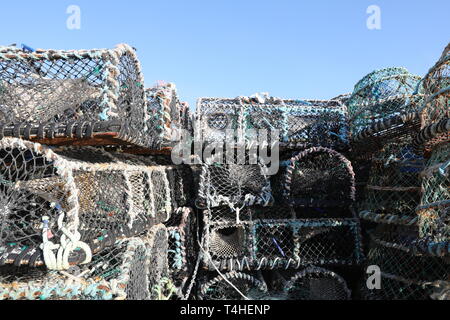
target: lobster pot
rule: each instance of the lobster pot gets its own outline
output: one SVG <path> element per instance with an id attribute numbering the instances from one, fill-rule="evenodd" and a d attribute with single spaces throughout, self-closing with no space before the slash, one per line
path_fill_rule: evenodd
<path id="1" fill-rule="evenodd" d="M 151 131 L 150 135 L 155 138 L 153 148 L 156 149 L 161 149 L 167 147 L 171 147 L 180 140 L 183 129 L 192 134 L 192 125 L 190 117 L 189 108 L 188 104 L 179 100 L 175 84 L 171 83 L 166 84 L 162 84 L 146 90 L 147 98 L 148 100 L 147 107 L 150 118 L 149 125 Z"/>
<path id="2" fill-rule="evenodd" d="M 284 284 L 284 292 L 286 296 L 286 300 L 351 300 L 351 292 L 348 287 L 346 281 L 339 275 L 332 271 L 312 266 L 302 271 L 297 273 Z"/>
<path id="3" fill-rule="evenodd" d="M 169 261 L 167 253 L 169 250 L 169 229 L 161 223 L 150 228 L 144 239 L 148 253 L 148 271 L 147 276 L 149 292 L 149 300 L 163 300 L 167 293 L 169 299 L 171 295 Z"/>
<path id="4" fill-rule="evenodd" d="M 397 233 L 396 242 L 392 242 L 386 239 L 386 234 L 379 234 L 376 232 L 372 237 L 372 243 L 368 254 L 367 261 L 368 266 L 374 265 L 379 267 L 381 271 L 381 289 L 377 289 L 371 290 L 366 286 L 363 291 L 363 295 L 367 300 L 376 299 L 403 300 L 426 300 L 430 299 L 434 292 L 444 283 L 449 284 L 449 262 L 448 257 L 445 257 L 445 252 L 441 251 L 442 256 L 433 255 L 428 252 L 421 252 L 412 249 L 413 245 L 407 234 L 401 239 Z"/>
<path id="5" fill-rule="evenodd" d="M 194 212 L 191 208 L 181 208 L 173 214 L 171 218 L 166 224 L 168 231 L 168 239 L 169 243 L 167 252 L 170 275 L 173 282 L 177 287 L 179 296 L 183 294 L 181 291 L 189 277 L 193 269 L 197 254 L 196 250 L 197 246 L 196 241 L 196 232 L 197 228 L 196 219 Z"/>
<path id="6" fill-rule="evenodd" d="M 375 154 L 372 160 L 372 165 L 365 193 L 365 199 L 358 204 L 361 216 L 379 223 L 379 219 L 384 220 L 389 218 L 398 220 L 407 217 L 411 220 L 417 220 L 415 210 L 420 201 L 421 191 L 421 183 L 420 174 L 424 167 L 425 162 L 423 158 L 414 154 L 409 138 L 400 142 L 391 143 L 384 146 L 384 148 Z"/>
<path id="7" fill-rule="evenodd" d="M 227 206 L 223 206 L 204 210 L 203 213 L 204 221 L 206 225 L 213 223 L 227 223 L 241 221 L 247 222 L 259 219 L 291 219 L 296 218 L 296 212 L 292 207 L 284 206 L 285 207 L 277 206 L 271 206 L 267 207 L 259 206 L 245 207 L 239 210 L 239 215 L 237 215 L 236 211 Z"/>
<path id="8" fill-rule="evenodd" d="M 450 181 L 449 174 L 450 152 L 450 144 L 446 143 L 440 145 L 435 148 L 425 170 L 422 173 L 423 180 L 422 185 L 423 192 L 421 204 L 417 209 L 417 213 L 419 217 L 420 233 L 421 237 L 430 239 L 436 242 L 444 242 L 450 240 Z"/>
<path id="9" fill-rule="evenodd" d="M 211 279 L 211 276 L 205 276 L 200 286 L 198 296 L 199 300 L 244 300 L 247 298 L 251 300 L 259 300 L 267 294 L 267 284 L 253 275 L 234 271 L 218 276 Z"/>
<path id="10" fill-rule="evenodd" d="M 425 105 L 421 112 L 422 123 L 422 127 L 425 127 L 444 119 L 448 119 L 450 116 L 449 110 L 450 100 L 450 43 L 445 49 L 439 61 L 432 67 L 423 80 L 423 85 L 426 97 L 427 97 Z M 448 131 L 445 136 L 441 137 L 441 139 L 448 139 Z"/>
<path id="11" fill-rule="evenodd" d="M 333 150 L 321 147 L 315 147 L 299 153 L 289 161 L 286 171 L 284 187 L 284 198 L 287 203 L 299 207 L 338 207 L 349 206 L 355 199 L 355 177 L 352 166 L 349 160 L 339 153 Z"/>
<path id="12" fill-rule="evenodd" d="M 284 102 L 286 106 L 285 108 L 287 127 L 286 135 L 283 140 L 288 146 L 297 148 L 301 147 L 304 148 L 318 146 L 326 147 L 338 150 L 344 150 L 348 149 L 349 143 L 348 117 L 346 107 L 338 100 L 321 101 L 311 100 L 304 101 L 296 100 L 288 100 Z M 248 116 L 252 116 L 251 112 Z"/>
<path id="13" fill-rule="evenodd" d="M 405 127 L 408 132 L 411 124 L 405 125 L 409 119 L 402 121 L 400 117 L 410 114 L 416 114 L 419 110 L 421 99 L 421 95 L 415 95 L 417 86 L 421 77 L 410 74 L 406 69 L 394 67 L 375 71 L 366 76 L 356 84 L 353 94 L 347 102 L 348 110 L 350 121 L 350 128 L 353 138 L 366 134 L 362 130 L 378 131 L 378 135 L 394 135 L 400 133 Z M 420 126 L 416 120 L 417 124 L 412 126 Z"/>
<path id="14" fill-rule="evenodd" d="M 282 143 L 282 147 L 293 148 L 315 146 L 324 146 L 339 149 L 348 148 L 348 133 L 346 108 L 340 100 L 321 101 L 315 100 L 283 100 L 278 98 L 258 95 L 254 97 L 239 97 L 234 99 L 204 98 L 199 99 L 196 116 L 198 128 L 204 142 L 223 142 L 227 139 L 245 138 L 246 144 L 255 144 L 260 139 L 267 138 L 267 142 L 273 143 L 275 137 Z M 276 130 L 279 134 L 272 137 Z"/>
<path id="15" fill-rule="evenodd" d="M 236 131 L 241 126 L 240 122 L 242 121 L 242 109 L 238 101 L 234 99 L 200 98 L 197 103 L 196 116 L 196 126 L 197 130 L 201 135 L 201 140 L 205 143 L 224 142 L 230 139 L 235 139 Z M 228 133 L 229 139 L 227 136 Z"/>
<path id="16" fill-rule="evenodd" d="M 366 283 L 362 284 L 361 292 L 363 300 L 384 300 L 382 301 L 391 300 L 429 300 L 438 293 L 439 288 L 423 283 L 406 279 L 400 279 L 395 276 L 381 273 L 381 278 L 382 290 L 374 289 L 368 289 Z"/>
<path id="17" fill-rule="evenodd" d="M 148 252 L 145 242 L 137 237 L 120 241 L 111 249 L 105 250 L 96 255 L 91 262 L 80 270 L 80 276 L 72 276 L 53 271 L 38 276 L 19 279 L 1 271 L 0 286 L 0 300 L 111 300 L 116 299 L 139 300 L 149 300 L 150 294 L 148 276 L 149 267 Z"/>
<path id="18" fill-rule="evenodd" d="M 196 203 L 198 208 L 212 208 L 227 205 L 232 208 L 243 205 L 247 206 L 258 205 L 268 206 L 272 203 L 273 199 L 271 191 L 271 186 L 266 167 L 259 164 L 229 164 L 213 163 L 209 165 L 205 163 L 202 167 L 199 184 L 198 197 Z"/>
<path id="19" fill-rule="evenodd" d="M 114 49 L 66 51 L 52 50 L 39 50 L 35 52 L 26 52 L 13 47 L 0 47 L 0 109 L 1 135 L 39 141 L 48 144 L 72 144 L 78 142 L 84 145 L 105 145 L 128 144 L 138 145 L 146 148 L 151 147 L 155 138 L 146 106 L 143 75 L 134 49 L 122 43 Z"/>
<path id="20" fill-rule="evenodd" d="M 215 270 L 214 266 L 222 270 L 241 270 L 280 269 L 289 268 L 297 269 L 308 264 L 323 265 L 358 265 L 362 259 L 360 230 L 358 221 L 353 219 L 277 220 L 261 220 L 252 222 L 236 224 L 212 224 L 206 228 L 206 233 L 204 237 L 206 254 L 203 261 L 209 270 Z"/>
<path id="21" fill-rule="evenodd" d="M 43 245 L 47 247 L 67 243 L 68 238 L 74 237 L 80 240 L 79 244 L 87 256 L 74 252 L 65 256 L 64 267 L 59 265 L 58 269 L 67 269 L 70 265 L 89 260 L 88 245 L 94 250 L 94 243 L 106 237 L 113 239 L 136 236 L 144 232 L 153 225 L 167 220 L 174 209 L 173 202 L 175 192 L 171 188 L 167 173 L 171 168 L 160 166 L 130 165 L 116 159 L 111 162 L 106 157 L 115 157 L 104 153 L 103 158 L 94 156 L 100 153 L 89 148 L 84 160 L 73 159 L 57 153 L 41 145 L 13 138 L 5 138 L 0 143 L 0 152 L 1 166 L 0 201 L 3 209 L 1 228 L 0 246 L 6 253 L 0 263 L 7 264 L 39 266 L 45 262 L 48 268 L 55 268 L 47 264 L 50 260 L 44 259 L 41 250 L 34 251 Z M 91 156 L 95 161 L 86 161 Z"/>
<path id="22" fill-rule="evenodd" d="M 370 177 L 370 173 L 372 164 L 372 155 L 366 156 L 368 155 L 358 155 L 351 153 L 349 159 L 351 162 L 355 175 L 355 201 L 357 204 L 364 200 L 366 195 L 366 187 L 368 183 Z"/>

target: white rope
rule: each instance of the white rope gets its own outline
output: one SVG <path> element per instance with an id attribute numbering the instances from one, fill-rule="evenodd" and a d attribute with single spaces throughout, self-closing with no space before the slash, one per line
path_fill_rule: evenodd
<path id="1" fill-rule="evenodd" d="M 49 217 L 45 216 L 42 218 L 43 226 L 42 238 L 43 242 L 40 247 L 43 251 L 44 261 L 49 270 L 67 270 L 70 268 L 69 259 L 70 254 L 77 248 L 81 249 L 85 252 L 86 256 L 85 260 L 80 264 L 88 264 L 92 259 L 92 252 L 88 244 L 81 241 L 80 242 L 81 236 L 79 232 L 72 233 L 63 226 L 63 221 L 65 214 L 61 213 L 58 219 L 58 227 L 63 234 L 60 240 L 61 244 L 56 244 L 49 240 L 48 234 L 51 232 L 49 226 Z M 52 251 L 57 250 L 56 254 Z"/>

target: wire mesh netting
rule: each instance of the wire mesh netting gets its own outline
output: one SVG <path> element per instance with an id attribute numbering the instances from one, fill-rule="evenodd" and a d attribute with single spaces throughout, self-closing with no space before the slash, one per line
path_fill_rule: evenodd
<path id="1" fill-rule="evenodd" d="M 202 133 L 203 141 L 212 142 L 226 141 L 227 130 L 241 130 L 240 132 L 248 141 L 255 137 L 255 131 L 263 129 L 273 133 L 276 129 L 279 133 L 278 139 L 284 147 L 292 148 L 318 146 L 332 147 L 338 149 L 344 149 L 348 147 L 348 133 L 346 108 L 340 100 L 284 100 L 263 94 L 250 97 L 240 97 L 233 99 L 201 98 L 198 103 L 197 114 L 198 130 Z M 236 138 L 236 134 L 229 136 Z"/>
<path id="2" fill-rule="evenodd" d="M 145 243 L 139 237 L 120 241 L 111 249 L 106 249 L 96 254 L 90 263 L 81 267 L 74 267 L 66 272 L 46 271 L 31 273 L 18 267 L 13 273 L 0 267 L 0 300 L 108 300 L 115 299 L 144 300 L 149 299 L 149 283 L 147 278 L 149 269 L 148 254 Z M 28 275 L 20 277 L 21 273 Z"/>
<path id="3" fill-rule="evenodd" d="M 243 300 L 247 298 L 251 300 L 258 300 L 259 296 L 264 295 L 267 291 L 267 286 L 265 282 L 252 275 L 239 272 L 231 272 L 218 276 L 210 280 L 206 279 L 201 285 L 198 296 L 200 300 Z"/>
<path id="4" fill-rule="evenodd" d="M 436 146 L 427 164 L 426 168 L 422 173 L 422 187 L 423 191 L 421 204 L 417 209 L 421 234 L 421 237 L 430 239 L 436 242 L 450 242 L 450 236 L 450 181 L 448 169 L 450 163 L 450 145 L 447 143 Z"/>
<path id="5" fill-rule="evenodd" d="M 375 153 L 373 158 L 368 182 L 365 193 L 365 199 L 358 203 L 361 217 L 377 222 L 386 221 L 395 221 L 405 220 L 409 222 L 413 220 L 417 221 L 415 210 L 420 201 L 421 189 L 421 183 L 420 174 L 424 167 L 425 160 L 414 153 L 410 143 L 412 138 L 408 138 L 394 142 L 385 145 L 383 149 Z"/>
<path id="6" fill-rule="evenodd" d="M 207 268 L 211 270 L 217 268 L 221 270 L 229 270 L 296 269 L 309 264 L 324 265 L 358 265 L 363 259 L 359 222 L 354 219 L 314 219 L 266 220 L 260 219 L 255 221 L 236 224 L 229 224 L 223 223 L 210 225 L 206 228 L 205 241 L 206 254 L 203 260 Z"/>
<path id="7" fill-rule="evenodd" d="M 284 290 L 287 300 L 350 300 L 351 294 L 346 282 L 343 278 L 334 272 L 321 268 L 311 266 L 293 276 L 284 286 Z"/>
<path id="8" fill-rule="evenodd" d="M 350 121 L 350 130 L 352 134 L 353 147 L 361 151 L 372 151 L 381 147 L 384 140 L 395 138 L 402 135 L 419 129 L 420 125 L 418 114 L 423 98 L 421 91 L 421 87 L 418 85 L 420 77 L 410 74 L 406 69 L 395 67 L 375 71 L 366 76 L 358 82 L 351 97 L 347 102 Z"/>
<path id="9" fill-rule="evenodd" d="M 114 154 L 105 154 L 91 162 L 87 159 L 102 152 L 92 149 L 79 154 L 78 159 L 72 159 L 54 152 L 43 146 L 13 138 L 4 138 L 0 144 L 1 168 L 0 199 L 2 211 L 2 219 L 0 235 L 0 245 L 2 252 L 1 265 L 27 265 L 33 267 L 45 265 L 50 269 L 67 269 L 73 265 L 89 262 L 91 254 L 113 244 L 116 239 L 136 236 L 146 231 L 148 227 L 168 219 L 174 208 L 173 201 L 175 192 L 171 188 L 167 173 L 171 168 L 159 166 L 129 165 L 115 158 Z M 122 159 L 130 159 L 135 156 L 122 155 Z M 110 156 L 114 158 L 114 162 L 107 161 Z M 74 152 L 70 149 L 68 155 Z M 140 161 L 138 156 L 134 161 Z"/>
<path id="10" fill-rule="evenodd" d="M 316 147 L 301 152 L 290 160 L 286 172 L 284 187 L 284 196 L 286 201 L 292 205 L 306 207 L 330 207 L 349 206 L 355 199 L 355 177 L 351 163 L 342 155 L 333 150 L 321 147 Z"/>
<path id="11" fill-rule="evenodd" d="M 152 131 L 160 129 L 150 126 L 149 116 L 145 107 L 146 104 L 143 75 L 134 49 L 122 43 L 114 49 L 66 51 L 54 50 L 39 50 L 35 52 L 26 52 L 14 47 L 0 47 L 0 105 L 1 135 L 12 136 L 56 143 L 73 142 L 74 138 L 99 138 L 91 143 L 103 144 L 135 144 L 145 147 L 152 147 L 152 138 L 158 138 L 157 133 Z"/>

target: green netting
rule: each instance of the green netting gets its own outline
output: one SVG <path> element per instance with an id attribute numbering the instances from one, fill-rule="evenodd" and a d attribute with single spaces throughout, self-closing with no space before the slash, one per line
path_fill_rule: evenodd
<path id="1" fill-rule="evenodd" d="M 371 170 L 365 192 L 365 199 L 357 204 L 362 216 L 369 216 L 367 213 L 386 216 L 408 216 L 412 219 L 415 218 L 415 210 L 420 201 L 421 191 L 420 184 L 421 186 L 420 174 L 424 167 L 424 159 L 414 154 L 410 144 L 411 138 L 388 144 L 380 151 L 374 154 L 372 161 Z"/>
<path id="2" fill-rule="evenodd" d="M 445 49 L 437 63 L 432 67 L 423 80 L 423 86 L 427 99 L 421 114 L 423 127 L 430 125 L 440 120 L 445 119 L 450 117 L 449 109 L 450 103 L 450 43 Z"/>
<path id="3" fill-rule="evenodd" d="M 362 287 L 363 298 L 370 300 L 374 299 L 379 300 L 428 300 L 437 295 L 438 300 L 442 293 L 439 288 L 443 285 L 448 286 L 449 276 L 449 262 L 448 257 L 441 257 L 430 255 L 426 253 L 414 251 L 411 245 L 417 235 L 413 228 L 407 229 L 403 227 L 392 227 L 380 226 L 371 236 L 372 240 L 367 258 L 367 266 L 378 266 L 381 272 L 381 288 L 377 289 L 370 289 L 366 282 L 372 274 L 368 275 L 364 280 Z"/>
<path id="4" fill-rule="evenodd" d="M 350 129 L 353 137 L 357 136 L 362 130 L 372 126 L 379 121 L 403 115 L 417 112 L 420 105 L 419 100 L 414 96 L 420 77 L 410 74 L 405 68 L 385 68 L 387 69 L 378 70 L 371 73 L 358 82 L 351 97 L 347 102 L 349 115 L 351 123 Z"/>
<path id="5" fill-rule="evenodd" d="M 434 150 L 425 170 L 422 173 L 422 187 L 423 191 L 421 205 L 417 208 L 417 212 L 419 219 L 421 237 L 428 238 L 436 242 L 450 241 L 450 181 L 448 169 L 450 164 L 450 145 L 446 143 L 438 146 Z"/>

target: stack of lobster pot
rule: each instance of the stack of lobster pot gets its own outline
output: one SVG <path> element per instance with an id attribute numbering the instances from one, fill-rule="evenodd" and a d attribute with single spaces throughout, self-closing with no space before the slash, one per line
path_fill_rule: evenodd
<path id="1" fill-rule="evenodd" d="M 425 101 L 420 113 L 421 131 L 414 141 L 417 152 L 427 159 L 425 170 L 421 173 L 422 187 L 421 201 L 416 211 L 419 219 L 419 234 L 421 247 L 428 253 L 438 257 L 439 264 L 446 270 L 433 284 L 432 298 L 450 300 L 450 200 L 450 180 L 448 168 L 450 164 L 450 79 L 450 43 L 445 49 L 441 57 L 422 80 L 425 97 Z"/>
<path id="2" fill-rule="evenodd" d="M 366 185 L 358 202 L 359 217 L 367 222 L 368 250 L 366 266 L 368 271 L 360 286 L 361 298 L 366 299 L 396 300 L 401 299 L 430 299 L 439 280 L 445 278 L 449 268 L 438 254 L 438 247 L 431 246 L 425 249 L 419 238 L 419 220 L 416 214 L 416 208 L 420 201 L 422 191 L 421 184 L 421 176 L 425 167 L 424 156 L 415 152 L 413 141 L 420 129 L 420 112 L 424 99 L 424 88 L 419 76 L 411 75 L 405 68 L 388 68 L 370 73 L 358 83 L 352 96 L 347 102 L 350 119 L 352 152 L 354 158 L 364 158 L 369 160 L 371 164 Z"/>
<path id="3" fill-rule="evenodd" d="M 201 170 L 197 206 L 203 210 L 203 232 L 200 245 L 202 257 L 203 272 L 200 276 L 198 295 L 199 299 L 349 299 L 351 295 L 347 282 L 338 271 L 363 263 L 359 223 L 351 209 L 355 193 L 354 173 L 350 163 L 338 150 L 348 149 L 348 133 L 346 107 L 338 100 L 323 101 L 307 100 L 285 100 L 258 94 L 254 96 L 229 99 L 203 98 L 199 100 L 196 118 L 196 127 L 206 145 L 227 142 L 225 150 L 229 150 L 229 139 L 235 135 L 238 141 L 244 141 L 244 152 L 226 158 L 237 162 L 216 161 L 226 157 L 225 153 L 203 164 Z M 264 147 L 279 147 L 279 154 L 272 148 L 271 162 L 261 160 L 251 151 L 256 144 L 259 148 L 259 156 L 264 153 Z M 269 132 L 265 144 L 260 140 L 264 133 L 263 129 Z"/>
<path id="4" fill-rule="evenodd" d="M 150 90 L 158 94 L 152 95 L 145 91 L 140 65 L 134 49 L 125 44 L 113 49 L 67 51 L 22 49 L 15 47 L 0 47 L 0 203 L 1 213 L 0 242 L 0 299 L 141 299 L 164 298 L 169 284 L 167 280 L 168 230 L 162 223 L 186 206 L 189 198 L 185 178 L 190 175 L 185 167 L 169 165 L 164 156 L 146 157 L 121 152 L 122 149 L 139 153 L 161 153 L 169 141 L 169 135 L 185 124 L 186 110 L 165 88 L 174 89 L 172 85 Z"/>

